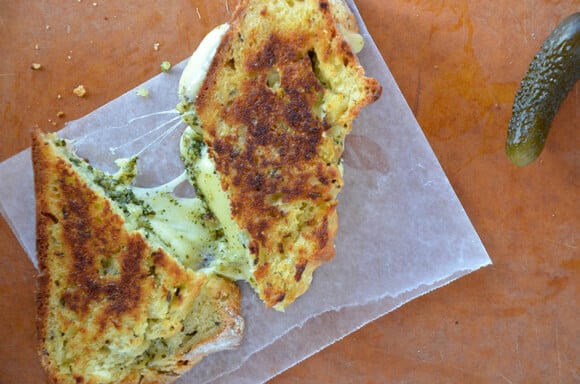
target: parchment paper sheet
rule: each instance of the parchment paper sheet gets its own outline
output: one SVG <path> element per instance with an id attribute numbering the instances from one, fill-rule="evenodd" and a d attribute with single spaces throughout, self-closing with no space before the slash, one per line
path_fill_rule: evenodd
<path id="1" fill-rule="evenodd" d="M 349 1 L 359 20 L 366 44 L 360 58 L 368 75 L 378 78 L 384 88 L 382 99 L 361 113 L 347 142 L 345 154 L 345 186 L 340 195 L 339 222 L 335 259 L 317 270 L 310 290 L 283 313 L 265 309 L 248 286 L 242 283 L 244 317 L 246 321 L 245 339 L 240 349 L 211 355 L 182 378 L 178 383 L 257 383 L 267 380 L 362 326 L 413 299 L 486 265 L 491 261 L 382 58 L 355 9 L 353 2 Z M 112 171 L 116 170 L 112 160 L 143 150 L 139 163 L 138 185 L 156 185 L 168 181 L 183 170 L 178 155 L 179 136 L 184 126 L 169 121 L 179 116 L 173 111 L 177 101 L 177 83 L 184 66 L 183 62 L 168 73 L 161 74 L 142 85 L 151 93 L 144 99 L 133 90 L 81 119 L 70 123 L 61 132 L 62 137 L 77 138 L 77 151 L 97 166 Z M 0 209 L 32 261 L 36 264 L 35 251 L 33 178 L 29 149 L 0 164 Z"/>

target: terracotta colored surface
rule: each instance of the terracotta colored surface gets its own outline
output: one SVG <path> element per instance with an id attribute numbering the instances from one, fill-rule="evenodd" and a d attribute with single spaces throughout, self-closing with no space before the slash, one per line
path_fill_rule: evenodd
<path id="1" fill-rule="evenodd" d="M 580 9 L 578 0 L 557 1 L 375 0 L 356 1 L 371 32 L 495 264 L 421 298 L 372 323 L 274 379 L 272 383 L 402 383 L 571 383 L 580 381 L 579 273 L 580 269 L 580 85 L 574 88 L 555 120 L 549 140 L 541 159 L 523 170 L 510 165 L 502 150 L 514 92 L 536 49 L 561 17 Z M 35 126 L 56 131 L 68 120 L 79 118 L 159 72 L 159 63 L 165 59 L 175 63 L 184 59 L 217 20 L 223 20 L 235 1 L 211 1 L 215 13 L 197 16 L 200 0 L 162 1 L 0 0 L 0 162 L 29 146 L 29 132 Z M 0 383 L 44 383 L 44 377 L 34 351 L 33 268 L 5 222 L 0 219 L 0 276 Z M 72 89 L 82 82 L 89 92 L 83 99 L 72 94 Z M 29 69 L 32 62 L 43 64 L 39 72 Z M 155 42 L 160 43 L 158 52 L 152 48 Z"/>

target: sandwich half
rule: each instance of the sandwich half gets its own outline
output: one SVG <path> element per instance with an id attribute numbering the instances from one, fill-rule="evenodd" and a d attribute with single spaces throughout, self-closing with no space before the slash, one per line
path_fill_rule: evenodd
<path id="1" fill-rule="evenodd" d="M 356 20 L 346 5 L 339 0 L 241 0 L 229 23 L 216 29 L 203 44 L 204 52 L 214 54 L 212 61 L 194 56 L 185 70 L 179 88 L 181 103 L 178 108 L 189 125 L 183 136 L 181 152 L 191 180 L 223 227 L 243 278 L 250 283 L 267 306 L 282 310 L 308 289 L 315 269 L 335 256 L 334 241 L 337 230 L 337 196 L 343 185 L 341 161 L 346 136 L 351 130 L 353 121 L 362 108 L 378 99 L 382 89 L 377 81 L 366 76 L 355 54 L 362 46 L 362 38 L 357 32 Z M 230 272 L 224 263 L 224 275 Z"/>
<path id="2" fill-rule="evenodd" d="M 55 135 L 36 132 L 33 136 L 32 154 L 34 167 L 37 219 L 37 245 L 39 269 L 37 292 L 39 353 L 50 382 L 95 384 L 116 383 L 170 383 L 210 352 L 237 347 L 242 337 L 243 321 L 240 315 L 240 294 L 236 284 L 213 273 L 207 261 L 209 256 L 227 251 L 219 227 L 203 202 L 199 198 L 178 199 L 170 192 L 177 182 L 154 190 L 131 187 L 130 183 L 135 174 L 135 158 L 119 162 L 121 171 L 113 175 L 96 169 L 75 154 L 72 143 Z"/>

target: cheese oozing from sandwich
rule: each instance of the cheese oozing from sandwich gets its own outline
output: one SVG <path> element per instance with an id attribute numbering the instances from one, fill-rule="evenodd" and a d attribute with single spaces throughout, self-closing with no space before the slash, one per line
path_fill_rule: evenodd
<path id="1" fill-rule="evenodd" d="M 62 149 L 62 155 L 68 157 L 69 161 L 76 165 L 78 171 L 83 177 L 102 189 L 103 193 L 122 211 L 128 230 L 141 232 L 152 245 L 168 250 L 177 257 L 186 267 L 211 273 L 221 259 L 229 259 L 228 255 L 231 251 L 220 225 L 203 200 L 198 197 L 182 197 L 175 195 L 174 191 L 176 187 L 188 180 L 185 172 L 163 185 L 150 188 L 134 186 L 132 183 L 137 173 L 137 157 L 116 160 L 120 170 L 111 175 L 92 166 L 78 157 L 72 148 L 75 143 L 61 138 L 59 142 Z M 235 271 L 232 277 L 239 278 L 241 272 Z"/>
<path id="2" fill-rule="evenodd" d="M 112 177 L 121 193 L 135 196 L 137 203 L 125 205 L 135 229 L 139 228 L 147 232 L 147 236 L 168 248 L 183 260 L 190 260 L 188 267 L 201 270 L 206 273 L 216 273 L 234 280 L 247 280 L 251 278 L 246 254 L 244 234 L 231 219 L 228 208 L 227 197 L 219 186 L 219 179 L 216 175 L 213 163 L 207 155 L 207 151 L 202 151 L 199 160 L 193 168 L 186 162 L 186 166 L 189 170 L 185 171 L 176 178 L 161 186 L 150 188 L 138 187 L 131 184 L 136 174 L 137 158 L 116 160 L 121 169 Z M 202 41 L 190 59 L 179 82 L 179 92 L 185 100 L 194 100 L 221 41 L 230 26 L 226 23 L 214 28 Z M 189 180 L 198 190 L 198 196 L 191 198 L 177 196 L 173 193 L 176 187 Z M 182 155 L 185 151 L 185 145 L 196 135 L 189 125 L 181 138 Z M 190 176 L 194 167 L 199 176 L 194 179 Z M 195 120 L 195 115 L 187 114 Z"/>
<path id="3" fill-rule="evenodd" d="M 214 163 L 208 155 L 207 146 L 202 142 L 201 128 L 195 112 L 194 102 L 202 85 L 215 54 L 225 34 L 229 28 L 229 24 L 225 23 L 215 28 L 206 35 L 189 60 L 180 78 L 178 92 L 180 102 L 177 109 L 184 114 L 184 121 L 188 124 L 181 138 L 180 147 L 181 156 L 188 174 L 190 183 L 195 187 L 198 196 L 202 196 L 204 200 L 221 225 L 230 250 L 226 257 L 223 253 L 213 266 L 217 272 L 227 277 L 251 281 L 252 275 L 248 261 L 248 236 L 246 231 L 242 230 L 232 218 L 227 193 L 222 189 L 219 177 L 216 172 Z"/>
<path id="4" fill-rule="evenodd" d="M 207 273 L 217 273 L 235 280 L 248 279 L 249 273 L 243 248 L 237 234 L 238 229 L 228 225 L 227 198 L 218 187 L 219 179 L 214 175 L 212 163 L 205 152 L 196 166 L 201 176 L 195 180 L 195 187 L 203 193 L 195 197 L 179 197 L 173 191 L 181 184 L 190 181 L 189 173 L 185 171 L 177 177 L 163 185 L 148 188 L 132 185 L 137 172 L 137 157 L 116 160 L 119 170 L 113 175 L 107 174 L 76 157 L 73 147 L 75 142 L 60 140 L 61 147 L 70 160 L 75 163 L 84 177 L 95 182 L 124 212 L 128 229 L 142 231 L 151 243 L 169 250 L 181 260 L 187 262 L 187 267 Z M 228 23 L 217 27 L 208 34 L 193 55 L 180 82 L 180 93 L 194 99 L 200 87 L 219 44 L 228 28 Z M 189 126 L 182 138 L 182 143 L 192 137 L 193 132 Z"/>
<path id="5" fill-rule="evenodd" d="M 191 102 L 195 99 L 204 80 L 218 48 L 225 34 L 229 28 L 229 24 L 225 23 L 216 27 L 205 36 L 190 58 L 181 76 L 179 83 L 179 94 L 182 99 L 187 102 Z"/>

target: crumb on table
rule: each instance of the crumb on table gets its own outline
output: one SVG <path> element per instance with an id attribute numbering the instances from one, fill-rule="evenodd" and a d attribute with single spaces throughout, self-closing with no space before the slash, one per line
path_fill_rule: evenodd
<path id="1" fill-rule="evenodd" d="M 74 94 L 80 97 L 84 97 L 86 95 L 86 91 L 85 87 L 81 84 L 82 85 L 77 86 L 73 91 Z"/>

